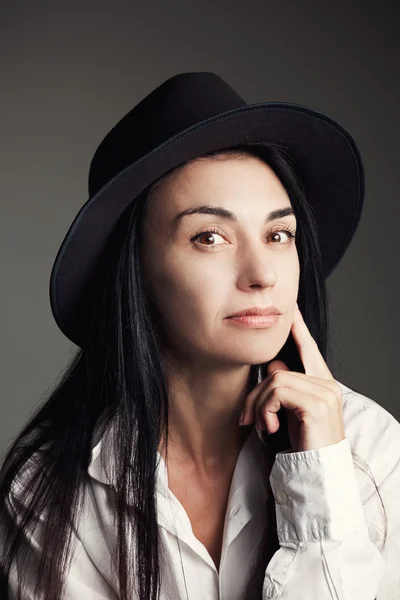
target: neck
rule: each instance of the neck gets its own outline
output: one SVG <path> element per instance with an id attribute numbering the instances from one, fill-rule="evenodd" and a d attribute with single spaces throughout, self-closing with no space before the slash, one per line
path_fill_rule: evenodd
<path id="1" fill-rule="evenodd" d="M 200 476 L 213 477 L 230 470 L 235 462 L 254 425 L 239 427 L 239 417 L 249 390 L 250 367 L 248 365 L 221 371 L 210 371 L 209 367 L 203 371 L 197 368 L 196 372 L 183 369 L 180 362 L 178 375 L 171 365 L 168 370 L 169 394 L 169 408 L 168 423 L 169 429 L 168 456 L 176 457 L 182 465 L 188 466 Z M 165 460 L 165 440 L 162 439 L 158 450 Z"/>

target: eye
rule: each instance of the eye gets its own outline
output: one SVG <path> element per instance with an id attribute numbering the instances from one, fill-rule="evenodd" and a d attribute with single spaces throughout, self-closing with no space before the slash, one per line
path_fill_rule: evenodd
<path id="1" fill-rule="evenodd" d="M 289 237 L 288 241 L 284 243 L 284 245 L 288 245 L 289 244 L 294 243 L 295 239 L 296 230 L 292 229 L 289 227 L 285 228 L 283 228 L 277 229 L 271 232 L 270 233 L 269 235 L 281 234 L 282 232 Z"/>
<path id="2" fill-rule="evenodd" d="M 211 233 L 212 234 L 219 234 L 220 236 L 224 236 L 223 232 L 216 227 L 212 227 L 208 230 L 202 231 L 198 233 L 189 240 L 192 242 L 197 242 L 198 239 L 209 234 L 207 237 L 209 237 Z M 199 245 L 206 245 L 207 247 L 207 244 L 200 243 L 202 244 Z"/>
<path id="3" fill-rule="evenodd" d="M 223 244 L 213 244 L 211 245 L 197 242 L 197 240 L 204 236 L 208 235 L 209 238 L 211 234 L 217 234 L 223 237 L 225 235 L 218 227 L 212 227 L 207 230 L 202 231 L 198 233 L 190 239 L 191 242 L 198 243 L 202 246 L 213 248 Z M 287 246 L 295 242 L 295 238 L 296 230 L 292 229 L 289 227 L 284 227 L 280 226 L 280 227 L 272 231 L 270 231 L 267 237 L 269 237 L 278 233 L 281 235 L 283 233 L 288 237 L 288 241 L 277 245 Z"/>

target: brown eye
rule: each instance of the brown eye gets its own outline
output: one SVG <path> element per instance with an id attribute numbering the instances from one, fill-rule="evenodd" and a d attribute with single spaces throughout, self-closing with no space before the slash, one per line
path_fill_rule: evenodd
<path id="1" fill-rule="evenodd" d="M 201 238 L 206 238 L 215 237 L 216 234 L 212 232 L 202 232 L 198 237 L 197 239 L 199 239 L 201 244 L 202 243 L 204 242 L 201 242 Z"/>
<path id="2" fill-rule="evenodd" d="M 223 244 L 207 244 L 196 240 L 200 240 L 204 237 L 210 238 L 211 234 L 214 238 L 216 233 L 217 234 L 222 237 L 224 236 L 223 232 L 217 228 L 212 227 L 208 230 L 203 231 L 198 233 L 190 239 L 191 242 L 198 243 L 201 245 L 210 247 L 211 248 L 216 247 Z M 284 233 L 289 237 L 288 241 L 280 243 L 280 245 L 286 246 L 294 242 L 295 238 L 295 230 L 288 228 L 282 228 L 281 228 L 269 233 L 268 237 Z"/>
<path id="3" fill-rule="evenodd" d="M 219 230 L 216 228 L 212 228 L 209 230 L 200 232 L 191 238 L 190 241 L 195 242 L 203 237 L 208 237 L 208 238 L 212 235 L 214 238 L 216 233 L 217 234 L 222 237 L 223 233 Z M 208 246 L 207 245 L 209 244 L 205 244 L 201 242 L 198 242 L 202 245 Z M 213 245 L 208 245 L 211 247 L 215 246 L 215 244 L 211 244 Z M 219 245 L 221 244 L 216 244 Z"/>
<path id="4" fill-rule="evenodd" d="M 295 238 L 295 231 L 290 229 L 281 229 L 270 233 L 270 236 L 281 235 L 283 231 L 289 238 L 289 240 L 288 241 L 283 243 L 284 246 L 293 242 Z"/>

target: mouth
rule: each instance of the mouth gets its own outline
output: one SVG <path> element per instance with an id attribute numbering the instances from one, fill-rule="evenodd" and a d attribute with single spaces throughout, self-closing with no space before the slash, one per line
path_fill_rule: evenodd
<path id="1" fill-rule="evenodd" d="M 272 313 L 267 315 L 262 316 L 252 315 L 244 315 L 232 317 L 227 318 L 228 321 L 237 325 L 246 326 L 250 328 L 268 328 L 273 326 L 278 323 L 279 317 L 281 315 Z"/>
<path id="2" fill-rule="evenodd" d="M 225 318 L 230 319 L 235 319 L 241 317 L 270 317 L 277 316 L 283 313 L 276 307 L 272 306 L 264 307 L 255 306 L 237 312 Z"/>

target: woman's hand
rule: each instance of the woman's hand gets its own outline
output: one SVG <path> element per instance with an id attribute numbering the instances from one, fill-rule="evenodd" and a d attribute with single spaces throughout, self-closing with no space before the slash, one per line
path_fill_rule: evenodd
<path id="1" fill-rule="evenodd" d="M 295 315 L 292 327 L 293 336 L 299 350 L 300 357 L 304 366 L 305 374 L 291 371 L 285 363 L 279 360 L 273 360 L 268 366 L 268 377 L 257 385 L 247 396 L 242 414 L 244 418 L 242 425 L 250 424 L 256 419 L 257 430 L 267 429 L 268 433 L 274 433 L 280 428 L 279 420 L 276 414 L 282 406 L 287 410 L 288 428 L 292 451 L 296 452 L 317 449 L 337 443 L 345 439 L 345 433 L 343 415 L 343 405 L 341 389 L 334 379 L 296 304 Z"/>

